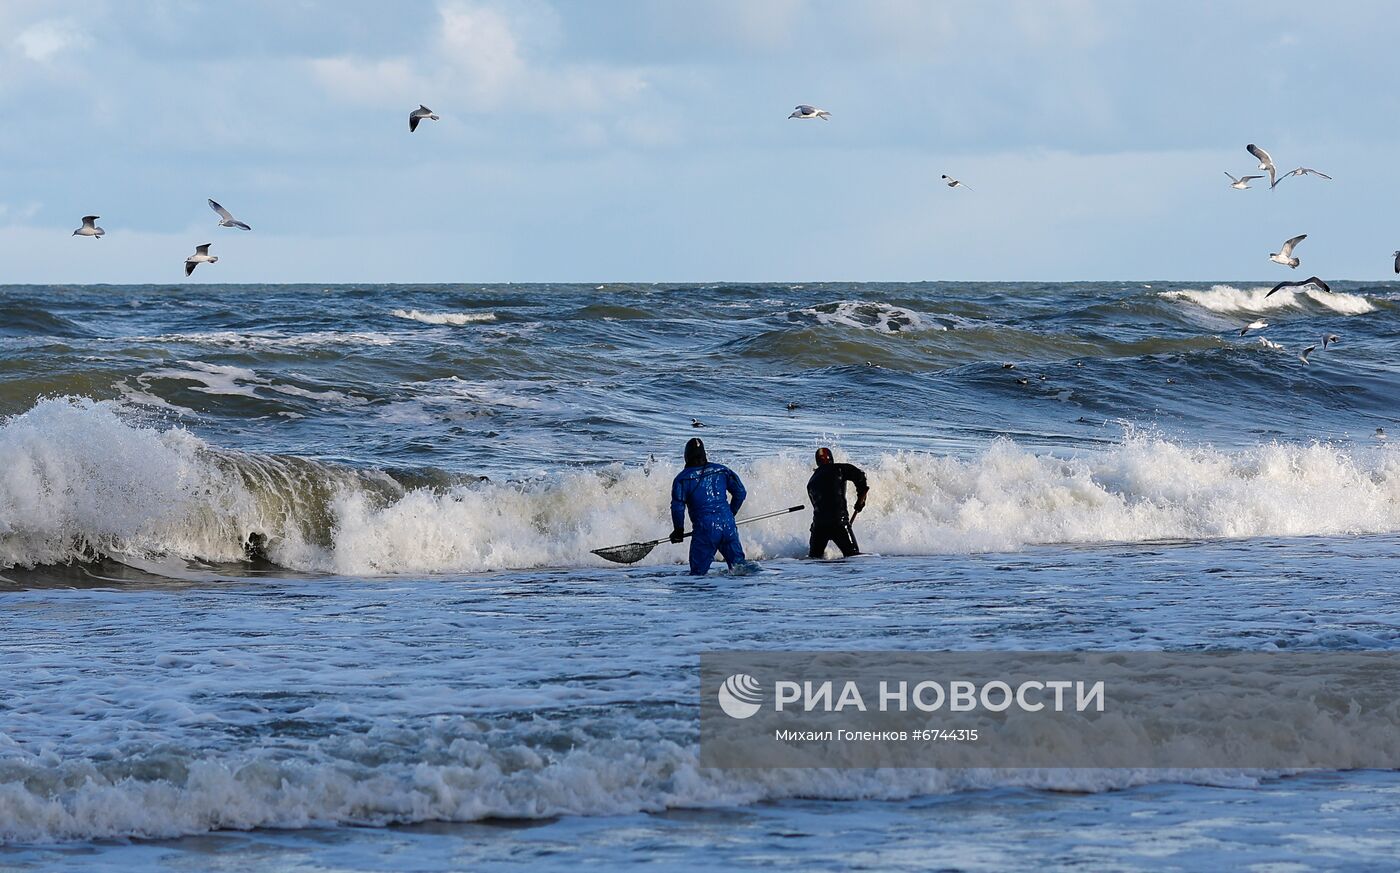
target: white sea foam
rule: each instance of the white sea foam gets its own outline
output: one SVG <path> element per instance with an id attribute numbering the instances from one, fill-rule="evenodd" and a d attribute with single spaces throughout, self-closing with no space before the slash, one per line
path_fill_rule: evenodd
<path id="1" fill-rule="evenodd" d="M 124 402 L 133 406 L 155 409 L 185 417 L 197 417 L 195 412 L 185 407 L 170 403 L 145 389 L 150 386 L 144 385 L 140 388 L 133 388 L 128 381 L 124 379 L 113 385 L 121 394 Z"/>
<path id="2" fill-rule="evenodd" d="M 827 304 L 801 310 L 802 314 L 813 317 L 822 324 L 843 326 L 886 333 L 935 330 L 947 330 L 943 325 L 929 321 L 918 313 L 906 308 L 883 303 L 859 301 L 842 301 L 832 304 Z"/>
<path id="3" fill-rule="evenodd" d="M 653 537 L 666 528 L 671 468 L 614 467 L 604 471 L 573 471 L 526 484 L 483 483 L 444 490 L 402 490 L 384 476 L 298 460 L 218 451 L 181 429 L 159 431 L 126 423 L 111 404 L 48 399 L 0 426 L 0 566 L 52 563 L 95 552 L 235 561 L 249 532 L 268 534 L 273 560 L 288 567 L 353 575 L 474 572 L 494 569 L 597 565 L 590 548 Z M 1130 436 L 1121 445 L 1071 460 L 1036 454 L 1004 440 L 967 459 L 904 452 L 857 459 L 871 474 L 872 494 L 860 528 L 864 546 L 885 555 L 1011 551 L 1028 545 L 1264 536 L 1340 535 L 1400 530 L 1400 447 L 1264 444 L 1242 452 L 1187 446 L 1152 437 Z M 802 502 L 809 466 L 804 458 L 772 457 L 736 467 L 750 489 L 749 512 Z M 806 518 L 798 514 L 744 528 L 744 540 L 754 558 L 797 555 L 804 550 Z M 676 562 L 681 550 L 658 549 L 650 563 Z"/>
<path id="4" fill-rule="evenodd" d="M 203 393 L 257 398 L 256 385 L 263 381 L 250 369 L 226 365 L 217 365 L 194 361 L 181 361 L 188 369 L 158 369 L 142 374 L 145 379 L 161 378 L 195 382 L 191 389 Z"/>
<path id="5" fill-rule="evenodd" d="M 366 399 L 332 389 L 317 391 L 264 379 L 251 369 L 228 365 L 219 365 L 198 361 L 179 361 L 187 369 L 163 368 L 147 372 L 137 377 L 137 383 L 147 389 L 151 379 L 167 379 L 194 382 L 190 390 L 217 395 L 244 396 L 256 399 L 267 396 L 262 391 L 321 401 L 330 401 L 350 405 L 366 404 Z M 133 402 L 144 402 L 142 397 L 133 395 Z"/>
<path id="6" fill-rule="evenodd" d="M 181 344 L 207 345 L 245 349 L 284 348 L 300 348 L 342 345 L 388 346 L 396 342 L 393 338 L 380 333 L 360 331 L 318 331 L 296 334 L 290 334 L 278 331 L 210 331 L 142 336 L 122 337 L 112 341 L 124 343 Z"/>
<path id="7" fill-rule="evenodd" d="M 612 815 L 686 808 L 744 805 L 785 798 L 896 799 L 1005 786 L 1095 793 L 1170 780 L 1231 786 L 1257 785 L 1257 777 L 1240 771 L 1088 770 L 816 770 L 723 771 L 699 767 L 695 746 L 656 735 L 644 722 L 629 723 L 626 736 L 599 738 L 559 725 L 573 748 L 561 752 L 472 727 L 457 719 L 440 717 L 428 728 L 385 728 L 339 742 L 327 741 L 294 760 L 273 752 L 233 756 L 188 756 L 168 746 L 127 767 L 6 751 L 7 737 L 0 733 L 0 844 L 53 842 L 132 837 L 166 838 L 221 829 L 298 828 L 330 824 L 378 825 L 428 821 L 474 821 L 492 817 L 534 819 L 562 815 Z M 149 714 L 151 718 L 189 722 L 193 714 L 178 707 Z M 394 761 L 403 748 L 412 748 L 424 761 Z"/>
<path id="8" fill-rule="evenodd" d="M 438 313 L 430 312 L 423 312 L 416 309 L 409 310 L 395 309 L 392 313 L 395 317 L 435 325 L 448 325 L 459 326 L 474 323 L 491 322 L 497 319 L 496 314 L 491 312 L 442 312 Z"/>
<path id="9" fill-rule="evenodd" d="M 1359 315 L 1376 311 L 1376 307 L 1364 296 L 1341 292 L 1325 292 L 1311 287 L 1283 289 L 1269 296 L 1269 287 L 1242 289 L 1227 285 L 1216 285 L 1207 290 L 1176 290 L 1160 292 L 1160 296 L 1166 299 L 1186 301 L 1211 312 L 1223 314 L 1258 313 L 1303 308 L 1311 304 L 1345 315 Z"/>
<path id="10" fill-rule="evenodd" d="M 386 476 L 364 476 L 299 460 L 216 452 L 183 429 L 158 430 L 131 425 L 119 417 L 117 405 L 83 400 L 47 400 L 0 425 L 0 566 L 58 563 L 95 554 L 237 560 L 242 556 L 242 542 L 254 531 L 276 531 L 291 566 L 314 566 L 317 547 L 311 544 L 319 529 L 312 518 L 325 507 L 325 494 L 336 489 L 393 488 Z"/>

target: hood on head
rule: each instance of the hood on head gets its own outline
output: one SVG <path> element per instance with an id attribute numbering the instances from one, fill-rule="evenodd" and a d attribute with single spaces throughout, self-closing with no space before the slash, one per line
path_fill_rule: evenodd
<path id="1" fill-rule="evenodd" d="M 834 462 L 833 454 L 829 448 L 822 447 L 816 450 L 815 459 L 817 465 L 822 466 L 830 464 Z"/>
<path id="2" fill-rule="evenodd" d="M 703 441 L 699 438 L 692 438 L 686 443 L 684 451 L 685 462 L 687 467 L 696 466 L 702 466 L 707 463 L 707 459 Z"/>

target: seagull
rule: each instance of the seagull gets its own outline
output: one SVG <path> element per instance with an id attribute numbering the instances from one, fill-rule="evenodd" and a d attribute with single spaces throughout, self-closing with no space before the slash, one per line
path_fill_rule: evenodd
<path id="1" fill-rule="evenodd" d="M 1331 293 L 1331 289 L 1324 281 L 1317 277 L 1313 276 L 1304 281 L 1296 282 L 1281 282 L 1274 286 L 1265 296 L 1266 298 L 1276 292 L 1286 287 L 1291 287 L 1314 286 L 1327 293 Z"/>
<path id="2" fill-rule="evenodd" d="M 414 132 L 422 120 L 426 118 L 436 121 L 439 120 L 439 116 L 435 114 L 428 108 L 420 103 L 420 107 L 409 114 L 409 124 L 410 132 Z"/>
<path id="3" fill-rule="evenodd" d="M 198 264 L 203 263 L 215 263 L 220 259 L 216 256 L 211 256 L 207 253 L 212 243 L 205 243 L 196 247 L 195 254 L 188 257 L 185 261 L 185 276 L 190 276 Z"/>
<path id="4" fill-rule="evenodd" d="M 1269 259 L 1274 262 L 1292 268 L 1296 268 L 1300 262 L 1299 258 L 1292 257 L 1292 252 L 1295 246 L 1306 238 L 1308 234 L 1302 234 L 1287 240 L 1282 246 L 1279 252 L 1270 254 Z"/>
<path id="5" fill-rule="evenodd" d="M 691 421 L 691 426 L 694 428 L 702 428 L 706 426 L 704 423 L 693 417 Z"/>
<path id="6" fill-rule="evenodd" d="M 1332 180 L 1332 177 L 1314 169 L 1303 167 L 1299 167 L 1279 177 L 1277 181 L 1272 183 L 1271 188 L 1288 177 L 1295 176 L 1316 175 L 1328 180 Z"/>
<path id="7" fill-rule="evenodd" d="M 1308 357 L 1314 351 L 1316 347 L 1315 345 L 1311 345 L 1303 350 L 1300 355 L 1300 360 L 1305 364 L 1309 364 Z"/>
<path id="8" fill-rule="evenodd" d="M 970 191 L 970 187 L 957 180 L 945 174 L 941 176 L 941 177 L 950 188 L 962 187 Z"/>
<path id="9" fill-rule="evenodd" d="M 1340 339 L 1339 335 L 1335 334 L 1327 334 L 1322 339 L 1323 347 L 1325 351 L 1329 345 L 1338 343 Z"/>
<path id="10" fill-rule="evenodd" d="M 799 104 L 795 109 L 787 118 L 809 119 L 820 118 L 823 120 L 830 120 L 830 113 L 826 110 L 817 108 L 813 106 L 805 104 Z"/>
<path id="11" fill-rule="evenodd" d="M 1276 169 L 1272 159 L 1266 151 L 1252 143 L 1247 145 L 1247 151 L 1257 159 L 1259 160 L 1259 169 L 1267 171 L 1270 179 L 1271 189 L 1276 183 Z"/>
<path id="12" fill-rule="evenodd" d="M 1263 178 L 1263 175 L 1249 175 L 1237 178 L 1225 171 L 1225 175 L 1231 179 L 1231 183 L 1229 187 L 1239 190 L 1246 190 L 1250 188 L 1248 182 L 1255 179 Z"/>
<path id="13" fill-rule="evenodd" d="M 1261 330 L 1269 327 L 1268 322 L 1262 319 L 1254 321 L 1242 328 L 1239 332 L 1239 336 L 1245 336 L 1249 330 Z"/>
<path id="14" fill-rule="evenodd" d="M 74 231 L 72 235 L 88 236 L 98 238 L 102 237 L 105 233 L 104 229 L 95 225 L 95 221 L 101 216 L 92 215 L 82 217 L 82 227 Z M 1397 252 L 1397 263 L 1400 264 L 1400 252 Z M 1396 272 L 1400 272 L 1399 267 Z"/>
<path id="15" fill-rule="evenodd" d="M 210 207 L 221 217 L 218 225 L 222 227 L 236 227 L 245 230 L 251 230 L 249 225 L 234 218 L 231 213 L 214 200 L 210 199 L 208 201 Z"/>

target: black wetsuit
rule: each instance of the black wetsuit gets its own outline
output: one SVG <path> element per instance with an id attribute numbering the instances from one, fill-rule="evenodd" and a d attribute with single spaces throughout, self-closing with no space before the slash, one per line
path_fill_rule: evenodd
<path id="1" fill-rule="evenodd" d="M 865 473 L 854 465 L 843 463 L 831 463 L 818 466 L 809 480 L 807 490 L 814 511 L 808 557 L 819 558 L 823 556 L 828 541 L 834 541 L 845 557 L 857 554 L 859 549 L 850 527 L 846 500 L 847 482 L 854 483 L 858 500 L 865 497 L 868 487 Z"/>

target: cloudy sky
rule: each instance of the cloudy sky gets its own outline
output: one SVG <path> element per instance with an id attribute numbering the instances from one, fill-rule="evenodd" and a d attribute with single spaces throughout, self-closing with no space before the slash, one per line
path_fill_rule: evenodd
<path id="1" fill-rule="evenodd" d="M 839 0 L 571 0 L 247 0 L 213 3 L 196 0 L 0 0 L 0 282 L 181 282 L 183 257 L 208 240 L 224 260 L 195 274 L 195 282 L 383 282 L 1102 279 L 1272 279 L 1284 272 L 1265 258 L 1286 237 L 1306 231 L 1299 277 L 1385 279 L 1400 241 L 1400 28 L 1388 3 L 1206 2 Z M 1233 192 L 1221 171 L 1250 171 L 1246 142 L 1262 143 L 1286 169 L 1303 163 L 1336 176 Z M 252 233 L 216 228 L 204 199 L 215 197 L 255 227 Z M 443 117 L 409 135 L 406 113 L 422 101 Z M 104 240 L 70 237 L 85 213 L 101 214 Z M 787 120 L 799 101 L 830 109 L 831 122 Z M 943 172 L 964 179 L 974 191 L 942 188 Z"/>

